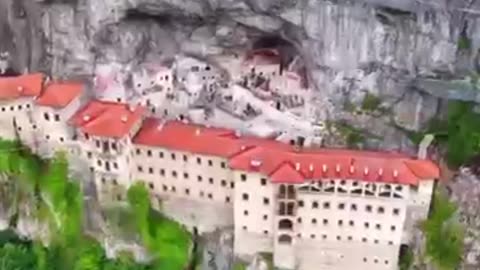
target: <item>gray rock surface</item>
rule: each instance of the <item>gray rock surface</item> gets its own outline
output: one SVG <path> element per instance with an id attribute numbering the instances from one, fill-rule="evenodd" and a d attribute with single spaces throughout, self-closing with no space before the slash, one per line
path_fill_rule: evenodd
<path id="1" fill-rule="evenodd" d="M 480 268 L 480 213 L 478 206 L 480 203 L 480 181 L 479 177 L 471 173 L 470 168 L 463 168 L 454 180 L 449 185 L 449 189 L 451 192 L 451 199 L 459 205 L 459 215 L 460 221 L 465 225 L 465 249 L 462 269 L 471 270 Z"/>
<path id="2" fill-rule="evenodd" d="M 234 255 L 233 254 L 233 229 L 222 229 L 202 236 L 203 252 L 203 256 L 201 268 L 203 270 L 231 270 L 233 266 Z"/>
<path id="3" fill-rule="evenodd" d="M 74 0 L 0 0 L 0 52 L 9 52 L 12 67 L 19 72 L 30 71 L 44 71 L 56 77 L 74 77 L 91 78 L 98 65 L 115 62 L 126 68 L 147 61 L 166 62 L 179 52 L 204 56 L 235 48 L 248 48 L 262 43 L 261 38 L 274 37 L 287 41 L 303 59 L 311 84 L 316 90 L 316 97 L 312 99 L 313 106 L 324 106 L 314 100 L 327 100 L 330 104 L 328 114 L 332 121 L 345 119 L 358 128 L 367 128 L 384 140 L 373 147 L 407 150 L 406 137 L 392 126 L 392 121 L 405 128 L 416 130 L 424 126 L 427 120 L 436 115 L 438 103 L 433 98 L 418 94 L 412 86 L 412 79 L 457 72 L 460 68 L 473 69 L 478 61 L 477 51 L 480 47 L 479 14 L 479 0 L 440 1 L 426 0 L 419 1 L 377 0 L 350 1 L 304 0 L 261 0 L 256 1 L 242 0 Z M 360 106 L 365 92 L 373 93 L 392 108 L 393 116 L 373 118 L 367 126 L 354 116 L 345 117 L 343 103 L 347 97 L 355 105 Z M 457 46 L 461 34 L 467 37 L 469 42 L 466 52 L 459 53 Z"/>

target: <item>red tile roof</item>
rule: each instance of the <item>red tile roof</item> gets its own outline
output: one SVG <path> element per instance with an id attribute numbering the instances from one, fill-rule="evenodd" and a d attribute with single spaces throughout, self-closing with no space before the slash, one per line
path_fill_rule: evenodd
<path id="1" fill-rule="evenodd" d="M 409 184 L 415 185 L 423 179 L 439 178 L 439 169 L 433 162 L 425 160 L 417 160 L 401 154 L 395 153 L 344 150 L 337 149 L 304 150 L 300 151 L 291 146 L 272 140 L 249 137 L 237 137 L 233 131 L 227 129 L 211 128 L 174 121 L 165 123 L 162 127 L 160 120 L 150 118 L 146 120 L 134 139 L 134 143 L 144 145 L 161 147 L 189 152 L 228 158 L 230 167 L 239 170 L 259 172 L 264 175 L 268 175 L 273 182 L 284 183 L 294 183 L 303 182 L 310 179 L 327 179 L 336 178 L 357 179 L 372 182 L 387 182 Z"/>
<path id="2" fill-rule="evenodd" d="M 94 100 L 90 102 L 76 113 L 70 120 L 70 123 L 78 128 L 83 132 L 92 135 L 106 137 L 121 138 L 129 133 L 135 124 L 141 121 L 145 108 L 140 106 L 130 107 L 127 104 Z"/>
<path id="3" fill-rule="evenodd" d="M 38 96 L 41 92 L 43 81 L 44 75 L 40 73 L 33 74 L 23 75 L 11 77 L 0 77 L 0 99 L 13 99 L 21 97 L 31 97 Z"/>
<path id="4" fill-rule="evenodd" d="M 75 98 L 79 96 L 83 89 L 84 85 L 78 82 L 52 82 L 47 85 L 43 92 L 36 101 L 38 105 L 54 107 L 55 108 L 62 108 L 66 106 Z"/>

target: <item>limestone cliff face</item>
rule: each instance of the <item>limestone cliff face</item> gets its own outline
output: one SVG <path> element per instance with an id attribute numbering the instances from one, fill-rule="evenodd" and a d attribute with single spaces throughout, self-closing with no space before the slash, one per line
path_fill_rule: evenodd
<path id="1" fill-rule="evenodd" d="M 479 46 L 477 0 L 440 1 L 388 0 L 337 1 L 315 0 L 72 0 L 0 0 L 0 51 L 9 51 L 11 62 L 16 71 L 44 71 L 56 77 L 91 77 L 99 64 L 117 62 L 125 66 L 133 66 L 144 61 L 166 61 L 180 52 L 203 56 L 220 53 L 226 49 L 285 44 L 290 53 L 300 55 L 306 66 L 308 75 L 318 94 L 311 102 L 327 112 L 330 120 L 345 120 L 355 126 L 373 133 L 366 142 L 368 147 L 390 149 L 407 149 L 411 147 L 404 135 L 396 129 L 396 125 L 409 129 L 419 129 L 439 110 L 439 103 L 437 99 L 416 90 L 412 85 L 412 80 L 421 77 L 434 77 L 476 67 L 476 53 Z M 359 108 L 367 92 L 379 97 L 386 112 L 376 116 L 355 114 L 344 106 Z M 460 37 L 469 41 L 467 50 L 459 53 L 458 46 Z"/>

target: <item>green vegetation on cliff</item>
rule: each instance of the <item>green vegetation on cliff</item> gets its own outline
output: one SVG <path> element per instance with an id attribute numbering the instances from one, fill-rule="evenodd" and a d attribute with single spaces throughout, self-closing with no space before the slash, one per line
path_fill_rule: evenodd
<path id="1" fill-rule="evenodd" d="M 425 235 L 426 240 L 425 245 L 427 258 L 428 257 L 439 270 L 446 270 L 457 269 L 463 257 L 463 246 L 464 232 L 463 228 L 456 219 L 455 215 L 457 208 L 455 204 L 449 201 L 447 196 L 443 192 L 437 191 L 433 196 L 431 212 L 429 218 L 420 225 Z"/>
<path id="2" fill-rule="evenodd" d="M 10 216 L 10 227 L 15 228 L 19 218 L 29 219 L 48 225 L 46 239 L 34 239 L 28 243 L 16 241 L 14 238 L 2 237 L 6 242 L 2 243 L 0 250 L 0 270 L 48 270 L 101 270 L 128 270 L 141 269 L 182 270 L 188 265 L 191 236 L 182 226 L 151 209 L 147 190 L 140 184 L 132 186 L 128 192 L 128 211 L 131 219 L 135 221 L 134 234 L 141 236 L 142 243 L 154 257 L 150 266 L 136 265 L 129 256 L 123 256 L 117 261 L 107 260 L 103 250 L 99 243 L 85 234 L 82 227 L 83 221 L 83 193 L 78 181 L 69 179 L 67 159 L 64 154 L 58 153 L 52 160 L 43 161 L 16 142 L 0 140 L 0 208 Z M 49 241 L 48 249 L 43 246 L 43 241 Z"/>

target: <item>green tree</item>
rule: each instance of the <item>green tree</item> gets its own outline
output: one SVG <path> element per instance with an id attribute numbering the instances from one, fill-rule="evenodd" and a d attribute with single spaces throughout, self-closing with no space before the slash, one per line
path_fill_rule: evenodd
<path id="1" fill-rule="evenodd" d="M 456 269 L 462 260 L 464 232 L 462 226 L 456 221 L 455 216 L 457 208 L 453 203 L 449 201 L 447 197 L 444 193 L 437 191 L 433 197 L 431 214 L 428 220 L 422 223 L 421 227 L 425 234 L 426 240 L 426 251 L 427 255 L 437 267 L 439 270 L 447 270 Z"/>
<path id="2" fill-rule="evenodd" d="M 17 244 L 18 245 L 8 243 L 1 248 L 0 249 L 0 270 L 29 270 L 34 269 L 35 263 L 35 258 L 30 254 L 29 250 L 25 246 Z"/>

